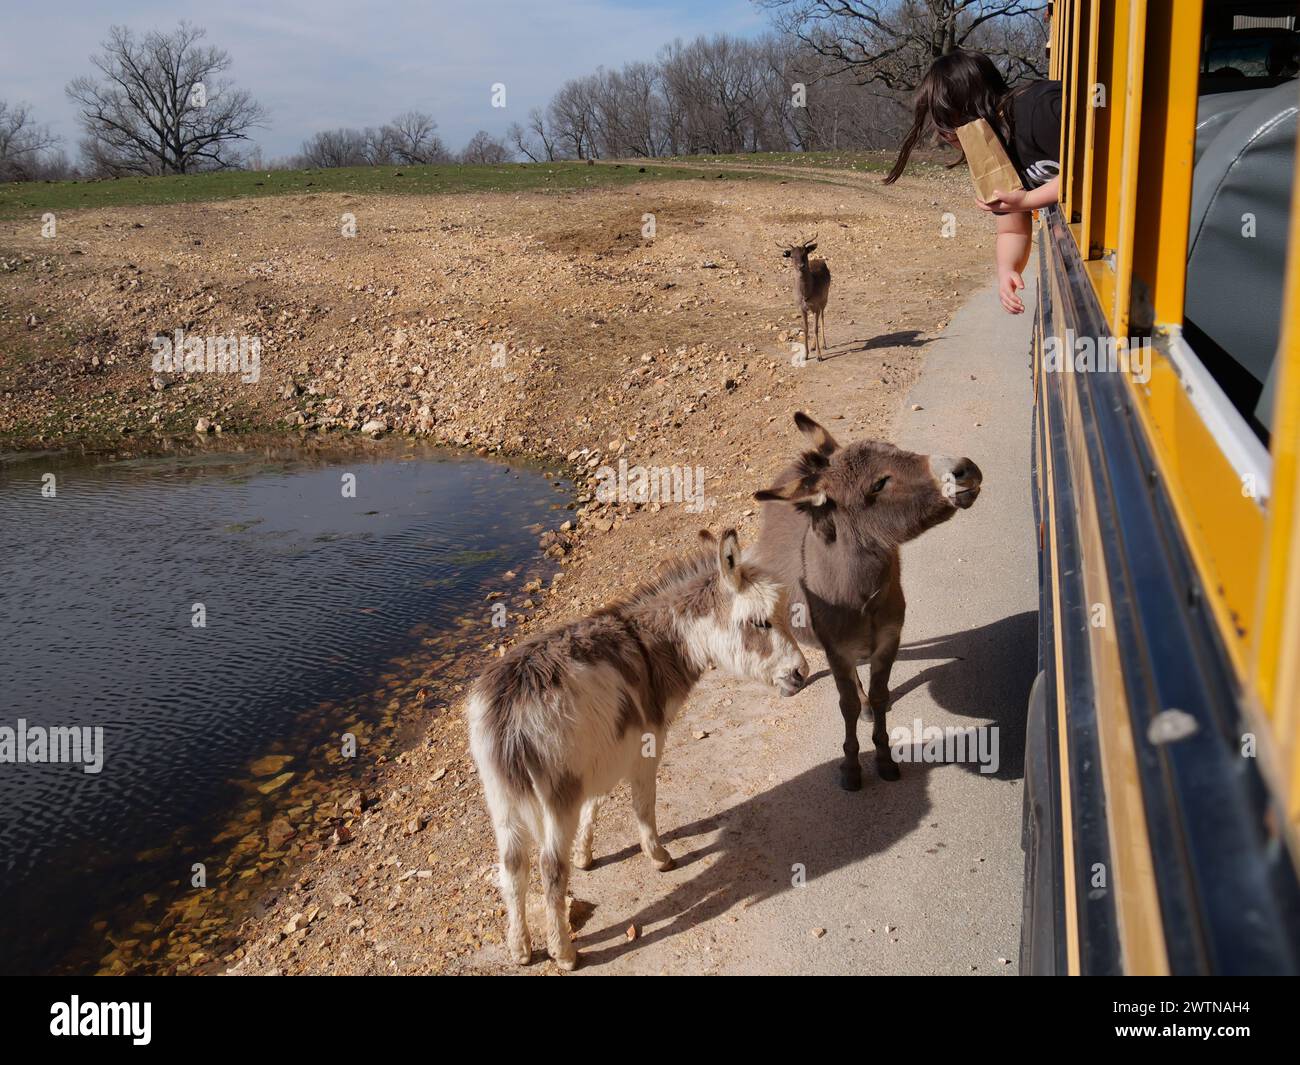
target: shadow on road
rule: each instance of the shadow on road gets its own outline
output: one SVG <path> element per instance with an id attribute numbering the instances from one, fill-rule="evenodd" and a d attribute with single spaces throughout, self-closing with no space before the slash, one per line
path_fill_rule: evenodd
<path id="1" fill-rule="evenodd" d="M 737 906 L 752 907 L 792 888 L 795 864 L 803 866 L 807 883 L 884 851 L 920 827 L 931 813 L 928 774 L 948 763 L 916 760 L 902 766 L 901 780 L 890 785 L 880 780 L 871 764 L 869 726 L 859 726 L 863 749 L 863 792 L 851 793 L 838 789 L 838 756 L 724 811 L 671 829 L 661 836 L 688 877 L 615 924 L 601 926 L 597 913 L 577 937 L 585 966 L 596 967 L 724 915 Z M 889 720 L 891 727 L 912 725 L 908 695 L 925 686 L 934 702 L 948 713 L 998 727 L 999 766 L 990 779 L 1017 780 L 1023 777 L 1024 728 L 1029 692 L 1037 666 L 1037 613 L 1029 610 L 968 630 L 903 644 L 899 661 L 934 662 L 894 687 Z M 636 845 L 597 858 L 595 869 L 644 859 Z M 980 773 L 977 761 L 955 762 L 967 772 Z M 628 922 L 643 932 L 635 941 L 625 938 Z M 662 883 L 671 884 L 680 873 L 668 873 Z M 830 679 L 824 670 L 812 680 Z"/>
<path id="2" fill-rule="evenodd" d="M 792 888 L 798 864 L 807 883 L 889 848 L 922 824 L 932 807 L 926 790 L 930 765 L 906 766 L 900 782 L 881 782 L 867 758 L 861 792 L 845 792 L 838 788 L 838 759 L 833 759 L 717 814 L 672 829 L 661 836 L 688 879 L 667 888 L 678 873 L 664 875 L 665 894 L 650 901 L 629 920 L 639 929 L 649 929 L 633 941 L 626 940 L 627 914 L 615 925 L 583 929 L 576 939 L 586 966 L 597 966 L 721 916 L 737 906 L 752 907 Z M 644 861 L 639 848 L 632 846 L 600 858 L 597 868 L 629 860 Z M 721 831 L 717 839 L 692 843 L 697 837 Z M 581 879 L 574 880 L 575 893 L 581 893 Z"/>
<path id="3" fill-rule="evenodd" d="M 1025 611 L 976 628 L 906 644 L 899 650 L 898 661 L 940 660 L 892 688 L 890 725 L 909 724 L 907 694 L 925 685 L 937 705 L 952 714 L 976 718 L 998 727 L 1000 763 L 994 779 L 1017 780 L 1023 777 L 1025 723 L 1030 689 L 1037 670 L 1037 611 Z M 978 772 L 978 764 L 960 763 L 967 770 Z"/>
<path id="4" fill-rule="evenodd" d="M 848 355 L 883 348 L 916 348 L 925 346 L 937 338 L 927 336 L 918 330 L 908 329 L 878 335 L 872 338 L 853 340 L 846 343 L 831 345 L 830 352 L 820 360 L 824 362 Z"/>
<path id="5" fill-rule="evenodd" d="M 1025 724 L 1030 688 L 1037 671 L 1037 611 L 1027 611 L 972 629 L 901 645 L 896 661 L 936 661 L 905 681 L 897 681 L 899 667 L 895 664 L 888 721 L 891 728 L 913 724 L 906 695 L 927 685 L 932 701 L 951 714 L 975 718 L 998 728 L 999 760 L 997 772 L 987 775 L 1000 780 L 1020 780 L 1023 776 Z M 864 709 L 859 739 L 869 748 L 869 712 Z M 809 678 L 810 686 L 831 677 L 830 670 L 822 669 Z M 978 773 L 980 766 L 974 762 L 957 762 L 965 769 Z M 869 682 L 869 671 L 865 665 L 858 668 L 865 687 Z"/>

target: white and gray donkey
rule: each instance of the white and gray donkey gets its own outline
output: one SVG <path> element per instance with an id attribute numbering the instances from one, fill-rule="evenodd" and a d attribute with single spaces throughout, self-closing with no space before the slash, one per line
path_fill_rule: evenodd
<path id="1" fill-rule="evenodd" d="M 658 838 L 655 816 L 656 774 L 667 730 L 702 673 L 712 666 L 774 686 L 791 696 L 805 685 L 809 669 L 788 624 L 786 592 L 775 578 L 742 555 L 734 529 L 718 540 L 702 532 L 707 549 L 666 565 L 657 576 L 621 600 L 579 620 L 524 641 L 485 670 L 468 701 L 470 747 L 481 778 L 499 849 L 501 887 L 508 914 L 507 948 L 513 960 L 524 965 L 532 958 L 525 908 L 532 845 L 539 846 L 549 954 L 564 969 L 574 969 L 578 960 L 568 921 L 566 898 L 571 856 L 577 868 L 589 868 L 597 801 L 621 781 L 628 780 L 643 851 L 659 871 L 670 869 L 674 862 Z"/>

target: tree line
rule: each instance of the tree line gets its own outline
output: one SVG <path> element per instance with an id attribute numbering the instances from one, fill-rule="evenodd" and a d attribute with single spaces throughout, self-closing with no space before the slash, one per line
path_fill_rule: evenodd
<path id="1" fill-rule="evenodd" d="M 536 161 L 570 158 L 657 157 L 663 156 L 882 147 L 896 143 L 907 115 L 897 95 L 879 92 L 831 69 L 831 64 L 791 36 L 771 34 L 755 40 L 719 35 L 665 45 L 654 61 L 632 62 L 617 70 L 600 70 L 565 82 L 546 107 L 532 110 L 526 124 L 512 123 L 507 132 L 508 143 L 522 157 Z"/>
<path id="2" fill-rule="evenodd" d="M 436 132 L 437 124 L 429 114 L 418 111 L 409 111 L 378 129 L 370 127 L 364 129 L 342 128 L 319 132 L 306 140 L 298 154 L 275 164 L 292 168 L 437 164 L 456 162 L 470 164 L 497 164 L 511 161 L 512 154 L 501 140 L 492 137 L 485 131 L 478 131 L 459 153 L 450 151 Z"/>
<path id="3" fill-rule="evenodd" d="M 444 144 L 432 115 L 411 109 L 379 127 L 333 129 L 315 133 L 290 158 L 266 161 L 250 139 L 268 116 L 260 104 L 229 80 L 230 53 L 205 43 L 206 31 L 183 21 L 174 31 L 135 32 L 115 25 L 91 62 L 95 73 L 77 78 L 66 86 L 83 132 L 75 165 L 47 127 L 38 123 L 28 106 L 0 101 L 0 181 L 166 174 L 212 170 L 504 162 L 879 148 L 896 146 L 908 119 L 908 99 L 932 59 L 957 47 L 977 48 L 994 57 L 1012 81 L 1045 73 L 1044 0 L 754 0 L 773 11 L 774 31 L 754 40 L 718 35 L 665 45 L 654 58 L 578 76 L 564 83 L 545 107 L 533 108 L 524 122 L 514 121 L 499 138 L 480 129 L 458 153 Z"/>

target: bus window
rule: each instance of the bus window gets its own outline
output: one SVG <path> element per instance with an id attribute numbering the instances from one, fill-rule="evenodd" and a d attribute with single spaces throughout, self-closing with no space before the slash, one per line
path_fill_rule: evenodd
<path id="1" fill-rule="evenodd" d="M 1296 30 L 1300 4 L 1210 2 L 1206 4 L 1189 241 L 1184 337 L 1221 389 L 1224 398 L 1266 446 L 1269 441 L 1286 262 L 1300 94 L 1300 34 Z"/>

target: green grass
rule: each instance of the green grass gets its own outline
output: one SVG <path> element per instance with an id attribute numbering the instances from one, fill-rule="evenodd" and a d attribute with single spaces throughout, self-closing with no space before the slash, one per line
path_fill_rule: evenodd
<path id="1" fill-rule="evenodd" d="M 0 219 L 78 209 L 217 201 L 237 198 L 330 192 L 431 195 L 457 193 L 518 192 L 616 187 L 642 181 L 718 179 L 755 181 L 782 177 L 761 167 L 841 170 L 880 173 L 892 166 L 895 153 L 882 151 L 828 151 L 679 156 L 662 162 L 680 165 L 657 165 L 647 161 L 605 162 L 595 166 L 573 161 L 485 166 L 458 165 L 339 168 L 264 172 L 231 171 L 203 174 L 75 182 L 12 183 L 0 185 Z M 933 167 L 930 152 L 916 152 L 911 166 Z"/>
<path id="2" fill-rule="evenodd" d="M 869 173 L 885 173 L 892 167 L 897 155 L 895 151 L 874 150 L 870 151 L 846 150 L 840 151 L 755 153 L 673 157 L 675 161 L 708 165 L 749 164 L 820 170 L 851 170 Z M 922 168 L 933 167 L 946 158 L 939 151 L 920 148 L 912 154 L 909 166 Z"/>
<path id="3" fill-rule="evenodd" d="M 633 162 L 588 166 L 578 161 L 494 166 L 422 166 L 372 167 L 262 172 L 229 171 L 203 174 L 77 182 L 19 183 L 0 185 L 0 218 L 77 209 L 215 201 L 235 198 L 315 193 L 404 194 L 428 195 L 452 193 L 518 192 L 613 187 L 649 180 L 676 180 L 724 177 L 729 180 L 759 180 L 769 176 L 749 169 L 704 174 L 679 167 L 663 167 Z M 709 160 L 703 164 L 710 168 L 717 164 Z M 754 157 L 739 157 L 751 163 Z"/>
<path id="4" fill-rule="evenodd" d="M 894 154 L 875 151 L 825 151 L 821 152 L 778 152 L 680 156 L 671 158 L 677 162 L 713 165 L 724 165 L 728 163 L 822 169 L 855 169 L 876 172 L 887 170 L 893 163 Z"/>

